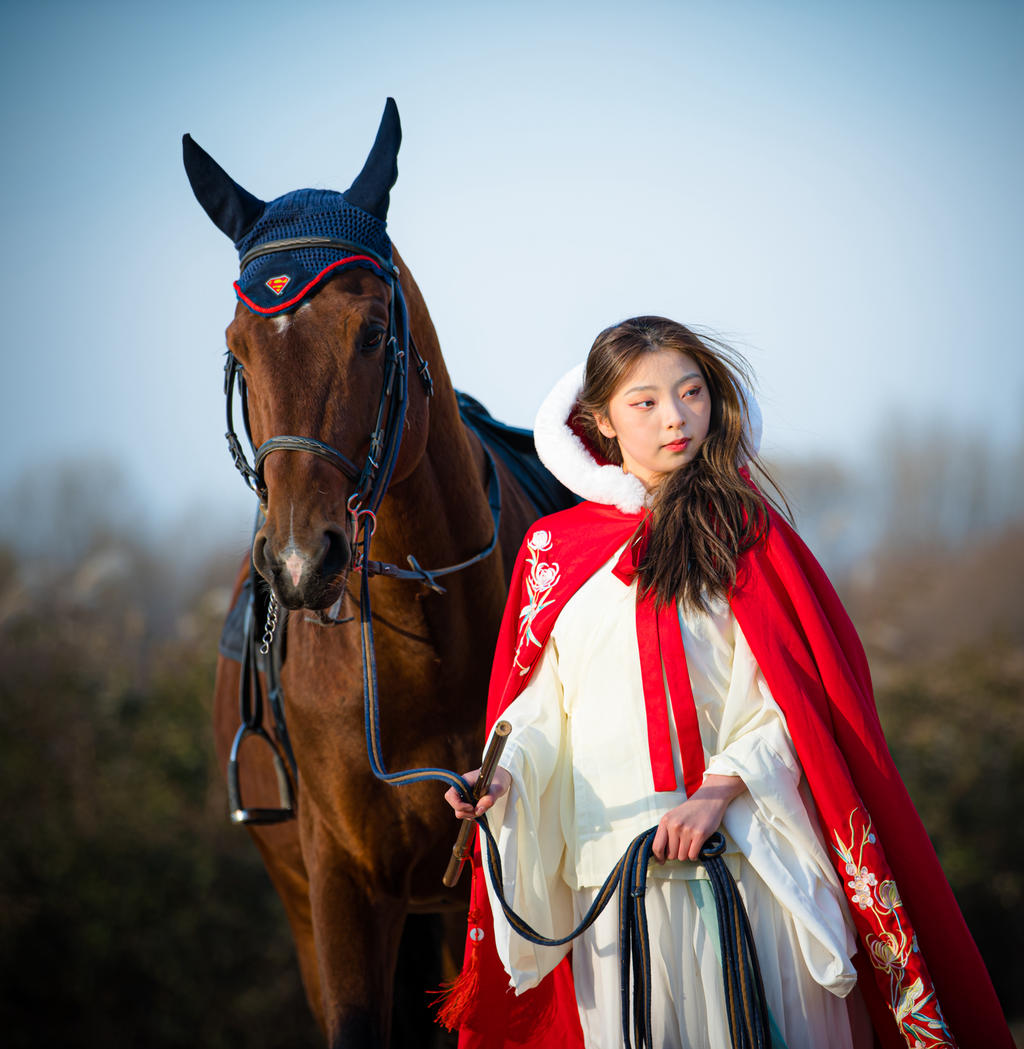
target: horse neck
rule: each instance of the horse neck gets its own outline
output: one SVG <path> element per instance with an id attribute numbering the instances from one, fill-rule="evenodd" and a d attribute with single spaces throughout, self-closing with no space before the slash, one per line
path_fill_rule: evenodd
<path id="1" fill-rule="evenodd" d="M 428 403 L 414 366 L 410 366 L 410 407 L 406 425 L 410 440 L 418 437 L 417 427 L 428 427 L 424 452 L 407 476 L 391 484 L 379 510 L 372 557 L 406 565 L 406 555 L 413 554 L 425 568 L 441 567 L 467 559 L 489 542 L 493 529 L 486 488 L 486 458 L 477 440 L 469 434 L 461 420 L 454 390 L 427 307 L 413 277 L 396 251 L 395 255 L 409 312 L 410 329 L 417 348 L 429 365 L 435 389 Z"/>

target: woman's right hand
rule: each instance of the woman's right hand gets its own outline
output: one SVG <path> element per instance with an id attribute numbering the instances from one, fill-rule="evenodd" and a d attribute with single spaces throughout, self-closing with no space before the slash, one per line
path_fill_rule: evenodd
<path id="1" fill-rule="evenodd" d="M 483 815 L 501 797 L 506 793 L 511 785 L 511 774 L 499 765 L 496 769 L 488 792 L 474 805 L 461 799 L 455 787 L 451 787 L 444 796 L 446 801 L 450 804 L 459 819 L 471 819 Z M 463 777 L 471 787 L 479 780 L 480 768 L 473 771 L 464 773 Z"/>

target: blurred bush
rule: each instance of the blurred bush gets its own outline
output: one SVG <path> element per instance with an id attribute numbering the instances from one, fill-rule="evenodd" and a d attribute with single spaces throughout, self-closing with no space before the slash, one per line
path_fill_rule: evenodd
<path id="1" fill-rule="evenodd" d="M 1024 831 L 1019 812 L 1024 766 L 1024 652 L 1024 526 L 1013 524 L 991 534 L 978 533 L 964 546 L 891 544 L 841 589 L 869 654 L 879 711 L 892 754 L 934 844 L 1008 1015 L 1024 1016 L 1024 959 L 1018 947 L 1024 936 Z"/>
<path id="2" fill-rule="evenodd" d="M 1018 946 L 1024 937 L 1024 838 L 1020 818 L 1020 784 L 1024 775 L 1024 732 L 1021 711 L 1024 694 L 1024 645 L 996 637 L 989 645 L 972 644 L 941 658 L 901 667 L 877 693 L 880 712 L 891 750 L 934 845 L 1008 1015 L 1023 1013 L 1024 959 Z"/>
<path id="3" fill-rule="evenodd" d="M 269 1049 L 320 1045 L 303 997 L 284 915 L 247 833 L 228 824 L 225 793 L 213 754 L 210 712 L 216 641 L 225 601 L 222 588 L 200 589 L 178 609 L 167 605 L 166 571 L 154 554 L 105 535 L 82 555 L 77 572 L 52 576 L 43 565 L 25 563 L 10 552 L 0 556 L 4 585 L 0 598 L 0 798 L 4 811 L 0 865 L 0 1029 L 7 1047 L 146 1045 L 152 1047 L 254 1047 Z M 215 570 L 221 582 L 232 574 L 222 563 Z"/>

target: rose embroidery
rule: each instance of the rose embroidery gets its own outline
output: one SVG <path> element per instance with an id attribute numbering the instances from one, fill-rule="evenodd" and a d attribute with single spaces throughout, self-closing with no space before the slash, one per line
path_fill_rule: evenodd
<path id="1" fill-rule="evenodd" d="M 552 544 L 551 532 L 545 530 L 538 530 L 530 536 L 526 544 L 530 550 L 541 552 L 546 551 Z"/>
<path id="2" fill-rule="evenodd" d="M 531 569 L 531 582 L 534 588 L 538 591 L 542 591 L 550 589 L 556 583 L 559 573 L 559 569 L 557 565 L 542 563 L 538 563 Z"/>
<path id="3" fill-rule="evenodd" d="M 532 661 L 524 662 L 519 658 L 525 647 L 531 645 L 539 647 L 539 642 L 532 629 L 532 623 L 537 614 L 553 602 L 550 592 L 559 580 L 560 570 L 558 563 L 540 561 L 541 554 L 552 547 L 553 539 L 549 530 L 538 529 L 528 537 L 526 544 L 528 569 L 525 579 L 527 602 L 519 612 L 519 628 L 514 663 L 521 676 L 529 672 Z"/>

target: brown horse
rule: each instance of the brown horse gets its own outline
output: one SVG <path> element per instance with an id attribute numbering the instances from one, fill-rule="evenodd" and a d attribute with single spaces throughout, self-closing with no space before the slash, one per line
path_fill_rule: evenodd
<path id="1" fill-rule="evenodd" d="M 286 719 L 298 771 L 297 820 L 250 829 L 287 911 L 310 1004 L 331 1047 L 389 1044 L 393 979 L 404 922 L 412 911 L 448 911 L 456 964 L 461 953 L 463 894 L 440 886 L 456 827 L 437 783 L 396 788 L 373 777 L 366 752 L 351 499 L 359 484 L 326 456 L 292 446 L 277 449 L 256 466 L 266 519 L 255 538 L 252 561 L 281 606 L 291 611 L 282 679 Z M 392 247 L 381 241 L 400 134 L 392 100 L 361 176 L 345 194 L 305 190 L 265 204 L 237 185 L 186 135 L 185 165 L 200 203 L 245 256 L 237 306 L 226 341 L 244 376 L 251 438 L 256 446 L 281 433 L 315 439 L 357 465 L 367 462 L 381 397 L 395 288 L 372 263 Z M 374 576 L 371 585 L 384 755 L 389 770 L 427 765 L 459 770 L 479 765 L 489 667 L 515 550 L 536 512 L 499 459 L 502 511 L 498 544 L 490 556 L 444 579 L 445 594 L 416 581 Z M 487 548 L 494 529 L 487 493 L 488 458 L 477 436 L 463 424 L 427 307 L 408 268 L 393 254 L 408 311 L 409 346 L 425 360 L 433 377 L 433 395 L 411 375 L 404 431 L 373 533 L 371 555 L 377 561 L 404 564 L 409 553 L 427 567 L 456 564 Z M 354 207 L 379 223 L 363 236 L 368 262 L 351 262 L 360 247 L 295 246 L 260 255 L 261 225 L 278 221 L 276 245 L 327 222 L 327 240 L 337 235 L 330 218 Z M 215 727 L 219 757 L 224 764 L 238 725 L 239 663 L 221 658 L 216 682 Z M 243 766 L 242 788 L 248 801 L 276 793 L 273 765 L 255 746 Z"/>

